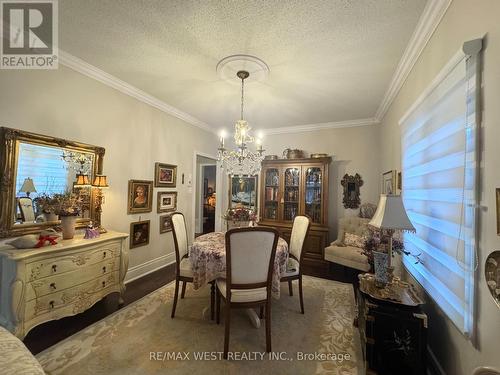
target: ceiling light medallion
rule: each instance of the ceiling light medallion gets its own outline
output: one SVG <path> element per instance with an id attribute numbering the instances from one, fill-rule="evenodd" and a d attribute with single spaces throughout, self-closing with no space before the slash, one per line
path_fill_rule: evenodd
<path id="1" fill-rule="evenodd" d="M 221 132 L 220 143 L 218 150 L 218 160 L 221 166 L 226 169 L 226 173 L 230 175 L 247 175 L 251 176 L 259 173 L 261 168 L 261 163 L 264 158 L 264 151 L 261 138 L 255 138 L 250 133 L 251 128 L 248 123 L 243 117 L 244 111 L 244 85 L 245 81 L 251 74 L 245 70 L 239 70 L 236 75 L 241 81 L 241 108 L 240 119 L 235 123 L 234 130 L 234 142 L 237 147 L 233 150 L 229 150 L 225 148 L 225 133 Z M 249 150 L 247 145 L 254 142 L 258 145 L 256 151 Z"/>

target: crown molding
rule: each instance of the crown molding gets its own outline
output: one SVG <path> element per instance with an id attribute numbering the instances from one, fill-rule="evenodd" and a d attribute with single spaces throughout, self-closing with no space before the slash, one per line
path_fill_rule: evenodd
<path id="1" fill-rule="evenodd" d="M 395 98 L 403 85 L 418 59 L 447 10 L 453 0 L 428 0 L 423 12 L 420 17 L 414 32 L 407 46 L 392 78 L 388 88 L 380 105 L 375 115 L 375 119 L 380 122 L 384 117 Z"/>
<path id="2" fill-rule="evenodd" d="M 140 101 L 188 123 L 216 135 L 216 131 L 211 126 L 192 116 L 164 102 L 141 90 L 116 77 L 68 53 L 59 49 L 59 63 L 80 73 L 98 81 Z"/>
<path id="3" fill-rule="evenodd" d="M 353 127 L 375 125 L 380 122 L 374 118 L 368 118 L 366 119 L 361 119 L 344 121 L 323 123 L 308 124 L 288 127 L 273 128 L 267 129 L 262 129 L 262 132 L 266 135 L 286 134 L 308 132 L 320 130 L 340 128 L 348 128 Z"/>

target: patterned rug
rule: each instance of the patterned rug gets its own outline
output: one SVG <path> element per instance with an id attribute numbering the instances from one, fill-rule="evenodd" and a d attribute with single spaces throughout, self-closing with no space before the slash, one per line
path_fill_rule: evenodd
<path id="1" fill-rule="evenodd" d="M 304 291 L 305 315 L 300 314 L 297 285 L 295 281 L 293 298 L 288 295 L 287 283 L 282 283 L 281 299 L 272 301 L 272 355 L 265 353 L 265 331 L 264 324 L 259 328 L 254 328 L 243 310 L 233 310 L 229 348 L 231 360 L 222 360 L 224 329 L 223 318 L 219 326 L 202 315 L 209 303 L 209 287 L 194 291 L 188 283 L 185 300 L 179 299 L 175 319 L 170 318 L 175 283 L 170 283 L 37 355 L 38 359 L 48 375 L 69 374 L 73 375 L 178 374 L 277 374 L 363 374 L 358 330 L 353 326 L 354 308 L 353 287 L 348 284 L 306 276 L 303 283 Z"/>

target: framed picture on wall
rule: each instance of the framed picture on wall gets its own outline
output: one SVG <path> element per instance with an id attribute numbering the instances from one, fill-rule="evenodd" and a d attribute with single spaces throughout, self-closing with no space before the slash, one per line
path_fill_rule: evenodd
<path id="1" fill-rule="evenodd" d="M 402 172 L 398 172 L 397 175 L 397 188 L 401 193 L 402 187 Z"/>
<path id="2" fill-rule="evenodd" d="M 157 162 L 155 165 L 155 187 L 176 187 L 176 181 L 177 165 L 171 165 Z"/>
<path id="3" fill-rule="evenodd" d="M 167 215 L 162 215 L 158 218 L 160 218 L 159 224 L 160 230 L 159 228 L 160 234 L 172 231 L 172 227 L 171 214 L 165 214 Z"/>
<path id="4" fill-rule="evenodd" d="M 146 220 L 144 221 L 132 222 L 130 225 L 130 249 L 134 248 L 147 245 L 149 243 L 150 229 L 150 220 Z"/>
<path id="5" fill-rule="evenodd" d="M 143 213 L 152 211 L 152 198 L 153 182 L 145 180 L 129 180 L 128 191 L 128 214 Z"/>
<path id="6" fill-rule="evenodd" d="M 496 202 L 497 220 L 497 234 L 500 235 L 500 188 L 497 188 L 496 191 Z"/>
<path id="7" fill-rule="evenodd" d="M 177 208 L 177 192 L 158 192 L 157 195 L 157 212 L 159 213 L 164 212 L 175 211 Z"/>
<path id="8" fill-rule="evenodd" d="M 242 206 L 249 209 L 256 210 L 257 202 L 257 196 L 258 176 L 229 176 L 229 208 L 240 207 Z"/>
<path id="9" fill-rule="evenodd" d="M 396 194 L 396 175 L 397 175 L 395 170 L 391 170 L 382 174 L 382 194 Z"/>

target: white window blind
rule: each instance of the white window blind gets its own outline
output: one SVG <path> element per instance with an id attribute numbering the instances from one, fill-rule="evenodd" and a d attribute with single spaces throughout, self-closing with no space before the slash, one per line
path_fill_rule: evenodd
<path id="1" fill-rule="evenodd" d="M 477 136 L 479 111 L 476 107 L 478 100 L 478 54 L 481 48 L 481 40 L 464 43 L 464 53 L 457 54 L 438 75 L 434 81 L 400 121 L 402 138 L 402 152 L 403 200 L 410 219 L 417 230 L 416 234 L 405 234 L 405 248 L 414 254 L 420 254 L 421 263 L 415 264 L 414 258 L 406 257 L 402 260 L 409 271 L 461 331 L 468 336 L 473 332 L 474 291 L 474 275 L 476 266 L 477 214 L 478 155 Z"/>
<path id="2" fill-rule="evenodd" d="M 25 143 L 19 143 L 19 156 L 16 183 L 16 193 L 20 190 L 25 178 L 32 178 L 37 192 L 30 195 L 32 197 L 36 197 L 40 194 L 44 193 L 48 194 L 63 193 L 67 190 L 67 186 L 72 186 L 72 178 L 74 181 L 74 171 L 72 175 L 66 166 L 66 162 L 62 158 L 62 150 L 59 148 L 49 147 Z"/>

